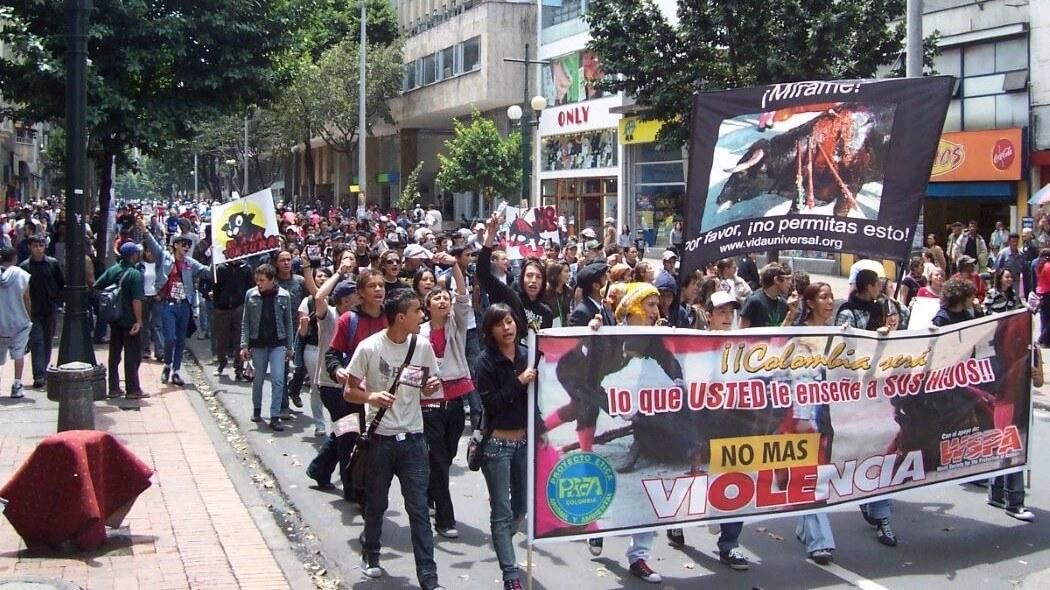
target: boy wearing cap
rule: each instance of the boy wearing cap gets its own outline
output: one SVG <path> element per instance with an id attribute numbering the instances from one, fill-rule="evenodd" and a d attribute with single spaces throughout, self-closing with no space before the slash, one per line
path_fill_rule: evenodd
<path id="1" fill-rule="evenodd" d="M 142 326 L 144 295 L 144 277 L 137 267 L 143 248 L 134 242 L 125 242 L 119 249 L 121 259 L 118 265 L 109 267 L 94 283 L 94 288 L 101 290 L 113 285 L 119 285 L 121 316 L 119 320 L 109 323 L 110 337 L 108 356 L 108 389 L 110 397 L 118 397 L 122 395 L 129 399 L 139 399 L 147 396 L 142 390 L 139 382 L 138 371 L 141 362 L 142 348 L 140 337 Z M 122 350 L 124 354 L 124 366 L 126 394 L 120 390 L 118 367 L 120 363 Z"/>

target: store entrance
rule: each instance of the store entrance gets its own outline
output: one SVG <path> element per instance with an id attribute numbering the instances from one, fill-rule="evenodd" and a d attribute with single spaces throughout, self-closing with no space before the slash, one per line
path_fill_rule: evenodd
<path id="1" fill-rule="evenodd" d="M 598 178 L 580 178 L 545 180 L 542 182 L 543 202 L 544 206 L 552 205 L 556 207 L 558 215 L 566 218 L 569 234 L 575 236 L 588 227 L 593 228 L 600 237 L 605 217 L 617 218 L 617 177 L 600 177 Z"/>

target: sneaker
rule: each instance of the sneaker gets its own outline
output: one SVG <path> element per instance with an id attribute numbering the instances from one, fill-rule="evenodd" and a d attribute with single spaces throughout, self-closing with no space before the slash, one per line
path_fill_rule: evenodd
<path id="1" fill-rule="evenodd" d="M 292 405 L 297 408 L 302 408 L 303 404 L 302 399 L 300 394 L 290 394 L 289 399 Z"/>
<path id="2" fill-rule="evenodd" d="M 989 497 L 986 501 L 988 505 L 996 508 L 1003 509 L 1007 509 L 1007 505 L 1005 499 L 997 499 Z"/>
<path id="3" fill-rule="evenodd" d="M 276 432 L 281 432 L 285 430 L 284 427 L 280 426 L 279 419 L 272 416 L 269 422 L 269 425 L 272 430 Z"/>
<path id="4" fill-rule="evenodd" d="M 644 559 L 639 559 L 630 564 L 629 571 L 638 578 L 651 583 L 658 583 L 662 582 L 662 576 L 650 568 Z"/>
<path id="5" fill-rule="evenodd" d="M 315 426 L 313 432 L 314 437 L 322 438 L 326 436 L 327 434 L 326 428 L 322 426 Z"/>
<path id="6" fill-rule="evenodd" d="M 424 582 L 421 586 L 422 590 L 445 590 L 443 586 L 442 586 L 435 580 L 431 581 Z"/>
<path id="7" fill-rule="evenodd" d="M 878 519 L 876 535 L 878 541 L 882 544 L 891 547 L 897 546 L 898 540 L 893 530 L 892 530 L 889 518 Z"/>
<path id="8" fill-rule="evenodd" d="M 459 536 L 459 532 L 455 527 L 443 528 L 439 527 L 435 527 L 436 532 L 441 536 L 445 538 L 452 539 L 457 539 Z"/>
<path id="9" fill-rule="evenodd" d="M 360 566 L 362 573 L 369 578 L 377 578 L 381 577 L 383 573 L 379 561 L 378 556 L 372 557 L 367 556 L 362 558 Z"/>
<path id="10" fill-rule="evenodd" d="M 108 390 L 107 397 L 112 398 L 119 398 L 124 396 L 125 392 L 117 387 L 116 389 L 112 389 Z"/>
<path id="11" fill-rule="evenodd" d="M 1023 505 L 1006 508 L 1006 514 L 1011 517 L 1022 521 L 1029 522 L 1035 520 L 1035 515 Z"/>
<path id="12" fill-rule="evenodd" d="M 671 545 L 676 548 L 682 548 L 685 544 L 684 532 L 683 529 L 669 529 L 666 531 L 667 539 Z"/>
<path id="13" fill-rule="evenodd" d="M 738 548 L 734 548 L 724 552 L 719 552 L 719 558 L 721 562 L 727 565 L 732 569 L 738 571 L 745 571 L 749 569 L 749 563 L 746 557 L 742 554 Z"/>
<path id="14" fill-rule="evenodd" d="M 178 372 L 173 372 L 171 375 L 171 383 L 176 386 L 181 387 L 185 385 L 185 383 L 181 377 Z"/>
<path id="15" fill-rule="evenodd" d="M 171 373 L 171 369 L 169 366 L 165 366 L 162 370 L 161 377 L 161 382 L 167 384 L 169 381 Z"/>
<path id="16" fill-rule="evenodd" d="M 281 411 L 278 417 L 282 420 L 290 420 L 294 419 L 294 416 L 289 409 L 285 409 Z"/>
<path id="17" fill-rule="evenodd" d="M 315 481 L 315 487 L 320 490 L 329 490 L 334 489 L 335 486 L 328 480 L 322 478 L 316 474 L 308 467 L 306 471 L 307 477 Z"/>
<path id="18" fill-rule="evenodd" d="M 589 550 L 592 555 L 596 557 L 601 555 L 603 550 L 603 538 L 591 538 L 587 540 Z"/>
<path id="19" fill-rule="evenodd" d="M 220 364 L 213 372 L 214 377 L 215 376 L 223 376 L 226 367 L 225 366 Z"/>
<path id="20" fill-rule="evenodd" d="M 45 380 L 41 379 L 34 379 L 32 383 L 32 388 L 36 389 L 40 389 L 44 387 L 45 385 Z"/>
<path id="21" fill-rule="evenodd" d="M 11 398 L 15 399 L 19 399 L 24 397 L 23 389 L 24 387 L 21 382 L 17 382 L 12 385 L 11 390 Z"/>
<path id="22" fill-rule="evenodd" d="M 828 565 L 832 563 L 833 557 L 831 550 L 825 549 L 819 549 L 810 553 L 810 558 L 816 563 L 820 565 Z"/>
<path id="23" fill-rule="evenodd" d="M 264 421 L 261 417 L 261 408 L 255 408 L 250 421 L 258 423 Z"/>
<path id="24" fill-rule="evenodd" d="M 503 584 L 504 590 L 524 590 L 520 579 L 516 579 L 504 580 Z"/>
<path id="25" fill-rule="evenodd" d="M 141 391 L 135 392 L 129 392 L 125 395 L 125 399 L 134 400 L 144 399 L 149 397 L 149 394 Z"/>

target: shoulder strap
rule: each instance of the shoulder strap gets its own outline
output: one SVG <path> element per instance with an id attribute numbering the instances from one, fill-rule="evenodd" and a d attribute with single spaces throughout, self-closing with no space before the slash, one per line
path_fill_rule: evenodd
<path id="1" fill-rule="evenodd" d="M 392 395 L 394 395 L 399 384 L 402 372 L 410 363 L 413 356 L 416 345 L 417 336 L 413 333 L 410 337 L 408 351 L 405 360 L 397 370 L 395 377 L 388 391 Z M 369 438 L 373 436 L 381 421 L 385 415 L 387 408 L 380 408 L 370 422 L 365 436 Z"/>
<path id="2" fill-rule="evenodd" d="M 351 309 L 350 313 L 349 326 L 349 331 L 348 338 L 350 339 L 351 343 L 356 335 L 356 333 L 359 323 L 359 315 Z"/>

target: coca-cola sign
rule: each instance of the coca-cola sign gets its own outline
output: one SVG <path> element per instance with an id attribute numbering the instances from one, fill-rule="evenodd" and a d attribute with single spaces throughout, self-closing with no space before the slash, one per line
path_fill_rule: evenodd
<path id="1" fill-rule="evenodd" d="M 994 144 L 991 156 L 992 162 L 996 169 L 1005 171 L 1012 165 L 1016 156 L 1016 151 L 1013 142 L 1005 138 L 1000 138 Z"/>

